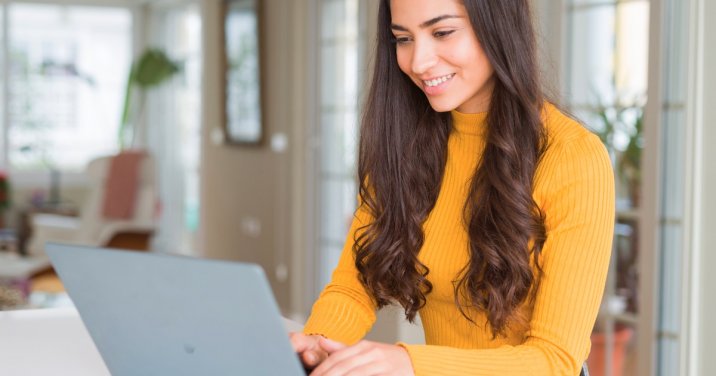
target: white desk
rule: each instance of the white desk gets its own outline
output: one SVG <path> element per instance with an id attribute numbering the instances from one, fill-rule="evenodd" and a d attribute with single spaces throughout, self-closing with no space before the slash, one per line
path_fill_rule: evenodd
<path id="1" fill-rule="evenodd" d="M 110 374 L 79 316 L 75 308 L 56 308 L 50 309 L 0 311 L 0 375 L 45 376 L 49 375 L 68 376 L 109 376 Z M 303 328 L 300 324 L 284 319 L 287 330 L 299 331 Z"/>
<path id="2" fill-rule="evenodd" d="M 82 322 L 75 308 L 60 308 L 58 309 L 47 309 L 8 311 L 0 312 L 0 375 L 44 376 L 49 375 L 104 376 L 110 374 Z"/>

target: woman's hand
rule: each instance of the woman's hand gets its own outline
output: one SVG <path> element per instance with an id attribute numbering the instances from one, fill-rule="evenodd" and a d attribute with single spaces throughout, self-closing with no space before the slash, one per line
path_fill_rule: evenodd
<path id="1" fill-rule="evenodd" d="M 298 354 L 303 364 L 306 368 L 311 369 L 315 367 L 328 357 L 328 353 L 319 345 L 319 340 L 325 338 L 318 335 L 308 335 L 298 332 L 289 333 L 290 340 L 296 353 Z"/>
<path id="2" fill-rule="evenodd" d="M 393 375 L 397 376 L 414 375 L 411 360 L 406 350 L 399 346 L 367 341 L 362 341 L 353 346 L 349 346 L 321 337 L 319 344 L 329 355 L 311 374 L 311 376 L 376 375 Z"/>

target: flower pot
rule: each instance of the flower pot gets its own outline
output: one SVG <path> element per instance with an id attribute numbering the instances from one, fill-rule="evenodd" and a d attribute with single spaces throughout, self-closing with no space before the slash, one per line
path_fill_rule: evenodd
<path id="1" fill-rule="evenodd" d="M 624 361 L 628 345 L 634 333 L 634 329 L 629 327 L 621 326 L 616 326 L 614 332 L 614 336 L 613 351 L 611 361 L 611 376 L 622 376 L 623 372 Z M 607 338 L 606 333 L 596 332 L 591 335 L 591 339 L 592 345 L 590 354 L 587 362 L 591 376 L 601 376 L 605 375 Z"/>

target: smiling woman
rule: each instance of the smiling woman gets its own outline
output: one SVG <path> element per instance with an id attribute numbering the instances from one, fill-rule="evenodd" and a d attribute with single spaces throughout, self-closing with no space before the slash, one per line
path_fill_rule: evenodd
<path id="1" fill-rule="evenodd" d="M 303 332 L 291 334 L 295 349 L 315 375 L 365 374 L 370 375 L 577 375 L 589 352 L 590 336 L 604 287 L 610 254 L 614 215 L 614 186 L 610 160 L 599 139 L 544 99 L 539 79 L 529 0 L 490 1 L 484 0 L 381 0 L 379 13 L 378 40 L 373 79 L 362 119 L 358 171 L 360 201 L 343 253 L 332 279 L 318 299 Z M 400 305 L 411 322 L 420 313 L 425 332 L 426 345 L 359 342 L 375 321 L 375 310 L 391 304 Z"/>

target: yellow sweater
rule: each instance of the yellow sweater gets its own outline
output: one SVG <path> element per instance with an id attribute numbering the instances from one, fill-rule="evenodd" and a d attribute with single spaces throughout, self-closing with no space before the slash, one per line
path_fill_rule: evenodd
<path id="1" fill-rule="evenodd" d="M 424 225 L 425 241 L 418 258 L 430 269 L 428 278 L 434 287 L 420 313 L 425 333 L 426 345 L 401 344 L 409 353 L 416 375 L 577 375 L 590 350 L 590 336 L 603 292 L 611 250 L 615 210 L 613 173 L 607 152 L 596 136 L 549 104 L 544 107 L 550 145 L 536 172 L 534 198 L 546 215 L 547 239 L 540 258 L 544 273 L 534 306 L 523 305 L 520 310 L 530 319 L 528 328 L 509 328 L 507 336 L 493 340 L 483 312 L 477 312 L 476 325 L 466 320 L 455 305 L 452 281 L 469 259 L 467 234 L 460 215 L 468 193 L 468 184 L 484 148 L 485 114 L 466 114 L 452 111 L 454 130 L 449 138 L 447 163 L 440 193 L 435 206 Z M 355 343 L 365 335 L 375 321 L 375 304 L 357 278 L 352 249 L 354 231 L 371 219 L 364 210 L 359 210 L 351 227 L 342 256 L 332 278 L 313 307 L 303 332 L 320 334 L 345 343 Z"/>

